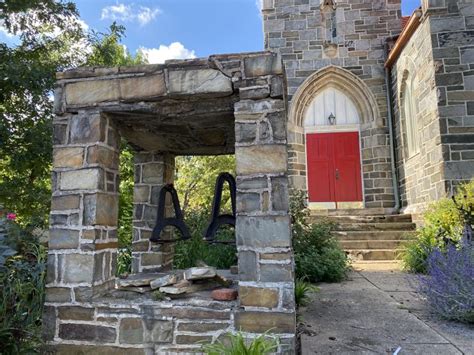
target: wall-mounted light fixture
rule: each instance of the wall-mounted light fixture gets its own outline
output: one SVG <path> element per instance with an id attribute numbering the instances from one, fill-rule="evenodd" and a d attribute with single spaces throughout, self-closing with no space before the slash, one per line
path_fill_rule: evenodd
<path id="1" fill-rule="evenodd" d="M 331 113 L 328 118 L 330 125 L 334 125 L 336 121 L 336 118 L 334 114 L 332 113 Z"/>

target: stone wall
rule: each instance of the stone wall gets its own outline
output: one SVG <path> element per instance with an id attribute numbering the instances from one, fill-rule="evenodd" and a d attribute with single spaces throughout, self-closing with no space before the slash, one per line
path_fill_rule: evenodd
<path id="1" fill-rule="evenodd" d="M 420 25 L 403 50 L 392 71 L 392 77 L 394 100 L 398 171 L 402 204 L 405 211 L 417 215 L 425 209 L 428 203 L 449 195 L 460 181 L 471 179 L 474 175 L 474 144 L 474 121 L 471 116 L 474 112 L 469 112 L 474 90 L 472 84 L 474 57 L 470 53 L 474 53 L 474 44 L 473 40 L 474 28 L 469 19 L 474 16 L 474 5 L 468 1 L 446 1 L 424 1 L 423 6 L 423 15 Z M 419 154 L 408 157 L 406 145 L 406 120 L 401 110 L 404 79 L 410 73 L 415 76 L 415 89 L 414 93 L 418 111 L 416 120 L 420 134 L 421 149 Z"/>
<path id="2" fill-rule="evenodd" d="M 390 162 L 389 138 L 387 124 L 387 109 L 386 88 L 384 74 L 384 43 L 388 37 L 398 34 L 401 28 L 400 0 L 345 0 L 335 1 L 335 9 L 331 6 L 323 6 L 321 0 L 264 0 L 263 5 L 265 48 L 280 53 L 283 59 L 287 76 L 289 102 L 293 112 L 297 91 L 314 75 L 330 66 L 341 68 L 353 76 L 351 83 L 362 81 L 363 85 L 351 85 L 343 92 L 353 98 L 353 90 L 371 91 L 368 95 L 374 98 L 376 115 L 361 123 L 361 149 L 365 207 L 394 207 L 394 195 Z M 289 116 L 289 156 L 290 182 L 294 187 L 306 189 L 306 179 L 305 134 L 299 117 Z M 354 103 L 360 106 L 373 105 L 372 101 Z M 300 92 L 297 96 L 308 95 L 318 95 L 315 91 L 311 93 Z M 343 83 L 339 82 L 339 87 L 344 88 Z M 333 80 L 338 81 L 336 75 Z"/>
<path id="3" fill-rule="evenodd" d="M 45 310 L 43 321 L 45 339 L 50 350 L 68 354 L 89 352 L 140 353 L 168 351 L 172 353 L 181 351 L 198 352 L 201 341 L 214 341 L 226 332 L 240 330 L 249 338 L 269 331 L 280 339 L 279 353 L 292 354 L 295 348 L 294 266 L 288 205 L 288 177 L 285 81 L 281 58 L 274 53 L 263 52 L 220 56 L 184 61 L 172 61 L 162 65 L 110 68 L 82 68 L 60 73 L 55 98 L 53 192 Z M 118 166 L 118 145 L 120 136 L 128 140 L 136 150 L 133 231 L 133 272 L 139 272 L 170 268 L 171 248 L 149 244 L 148 239 L 156 220 L 158 191 L 162 185 L 173 181 L 174 156 L 178 154 L 219 154 L 236 152 L 237 203 L 236 236 L 239 264 L 239 302 L 225 304 L 213 302 L 208 298 L 168 302 L 153 301 L 151 295 L 123 294 L 113 289 L 117 248 Z"/>

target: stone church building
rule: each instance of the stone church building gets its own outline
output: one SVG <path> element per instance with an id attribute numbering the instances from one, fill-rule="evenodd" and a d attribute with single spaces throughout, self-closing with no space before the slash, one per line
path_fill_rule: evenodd
<path id="1" fill-rule="evenodd" d="M 416 215 L 430 202 L 449 195 L 458 183 L 474 176 L 474 2 L 470 0 L 423 0 L 421 8 L 416 10 L 411 17 L 401 17 L 401 0 L 264 0 L 262 13 L 266 49 L 281 54 L 285 67 L 288 87 L 289 175 L 292 186 L 308 191 L 310 207 L 320 209 L 366 208 L 387 212 L 399 211 Z"/>

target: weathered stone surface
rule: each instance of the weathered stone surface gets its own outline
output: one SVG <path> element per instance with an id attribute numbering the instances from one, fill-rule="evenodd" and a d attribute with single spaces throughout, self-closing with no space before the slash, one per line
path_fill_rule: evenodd
<path id="1" fill-rule="evenodd" d="M 145 183 L 154 184 L 158 184 L 163 183 L 163 177 L 164 167 L 162 163 L 151 163 L 143 165 L 142 170 L 142 182 Z"/>
<path id="2" fill-rule="evenodd" d="M 170 273 L 156 278 L 150 282 L 150 285 L 151 289 L 156 289 L 165 286 L 172 285 L 176 283 L 180 280 L 180 277 L 175 273 Z"/>
<path id="3" fill-rule="evenodd" d="M 272 178 L 271 182 L 272 184 L 272 193 L 271 191 L 272 199 L 272 209 L 275 211 L 288 211 L 289 207 L 288 179 L 286 178 Z"/>
<path id="4" fill-rule="evenodd" d="M 67 171 L 61 172 L 60 176 L 60 186 L 61 190 L 68 190 L 91 189 L 95 189 L 99 188 L 103 183 L 103 177 L 100 169 L 94 168 L 84 169 L 71 171 Z"/>
<path id="5" fill-rule="evenodd" d="M 186 280 L 195 280 L 208 279 L 212 278 L 216 276 L 216 269 L 212 267 L 195 267 L 187 269 L 184 273 L 184 276 Z"/>
<path id="6" fill-rule="evenodd" d="M 67 340 L 92 341 L 102 342 L 109 343 L 114 343 L 116 336 L 116 332 L 114 328 L 102 326 L 93 325 L 85 324 L 61 324 L 59 327 L 59 338 Z"/>
<path id="7" fill-rule="evenodd" d="M 270 94 L 270 89 L 268 85 L 266 86 L 260 86 L 241 88 L 239 92 L 240 99 L 244 100 L 245 99 L 255 99 L 253 100 L 262 99 L 268 97 Z"/>
<path id="8" fill-rule="evenodd" d="M 58 307 L 58 317 L 62 320 L 81 320 L 86 321 L 93 320 L 94 316 L 94 308 L 89 308 L 77 306 L 67 306 L 65 307 Z"/>
<path id="9" fill-rule="evenodd" d="M 143 337 L 144 329 L 142 320 L 138 318 L 125 318 L 120 321 L 119 335 L 119 339 L 120 343 L 125 344 L 139 344 L 143 342 Z"/>
<path id="10" fill-rule="evenodd" d="M 218 70 L 210 69 L 203 69 L 199 70 L 175 70 L 169 71 L 169 85 L 168 90 L 170 94 L 190 95 L 191 94 L 207 94 L 215 96 L 226 96 L 233 93 L 231 79 L 227 77 Z"/>
<path id="11" fill-rule="evenodd" d="M 241 245 L 259 247 L 290 247 L 291 243 L 290 238 L 290 221 L 288 216 L 268 217 L 243 217 L 237 218 L 236 230 L 237 244 Z"/>
<path id="12" fill-rule="evenodd" d="M 105 140 L 105 129 L 106 123 L 104 118 L 99 115 L 95 114 L 85 115 L 87 114 L 82 114 L 73 116 L 70 121 L 70 132 L 69 143 L 91 143 L 100 141 L 101 142 Z"/>
<path id="13" fill-rule="evenodd" d="M 94 255 L 80 254 L 64 254 L 65 261 L 63 281 L 67 283 L 80 283 L 82 282 L 91 283 L 93 278 L 94 259 Z"/>
<path id="14" fill-rule="evenodd" d="M 162 73 L 154 75 L 139 77 L 127 78 L 119 79 L 120 97 L 125 100 L 153 98 L 158 97 L 166 93 L 166 87 L 164 77 Z"/>
<path id="15" fill-rule="evenodd" d="M 78 195 L 66 195 L 62 196 L 52 196 L 51 210 L 62 210 L 77 209 L 79 208 L 80 200 L 80 196 Z"/>
<path id="16" fill-rule="evenodd" d="M 71 148 L 61 147 L 63 148 L 55 148 L 53 151 L 53 163 L 54 167 L 71 168 L 77 168 L 83 166 L 83 161 L 84 149 L 75 147 Z"/>
<path id="17" fill-rule="evenodd" d="M 238 269 L 239 277 L 241 281 L 257 281 L 257 260 L 256 253 L 252 251 L 238 251 Z M 236 220 L 239 221 L 239 218 Z"/>
<path id="18" fill-rule="evenodd" d="M 65 86 L 65 95 L 67 104 L 72 105 L 86 105 L 101 102 L 112 101 L 119 100 L 120 96 L 119 86 L 118 85 L 117 80 L 94 80 L 92 81 L 83 81 L 71 83 Z"/>
<path id="19" fill-rule="evenodd" d="M 154 320 L 153 325 L 151 332 L 151 341 L 153 342 L 164 343 L 171 342 L 173 339 L 173 332 L 174 328 L 173 321 L 160 321 Z"/>
<path id="20" fill-rule="evenodd" d="M 176 338 L 176 343 L 179 344 L 208 344 L 212 342 L 212 336 L 200 335 L 177 335 Z"/>
<path id="21" fill-rule="evenodd" d="M 60 355 L 98 355 L 96 354 L 105 355 L 144 355 L 148 353 L 147 349 L 137 348 L 122 348 L 113 346 L 95 345 L 84 345 L 62 344 L 56 344 L 54 345 L 47 345 L 45 348 L 47 353 L 51 352 L 52 353 Z"/>
<path id="22" fill-rule="evenodd" d="M 293 272 L 293 267 L 289 264 L 260 264 L 260 281 L 267 282 L 292 282 L 294 277 Z"/>
<path id="23" fill-rule="evenodd" d="M 278 306 L 279 298 L 279 294 L 278 289 L 270 288 L 262 288 L 252 287 L 240 286 L 239 291 L 240 297 L 240 304 L 243 306 L 274 308 Z"/>
<path id="24" fill-rule="evenodd" d="M 53 340 L 55 334 L 56 328 L 56 314 L 55 307 L 49 306 L 45 306 L 43 310 L 42 319 L 42 335 L 44 340 L 49 341 Z"/>
<path id="25" fill-rule="evenodd" d="M 134 187 L 134 195 L 133 199 L 135 203 L 142 202 L 148 202 L 150 197 L 149 195 L 150 193 L 150 189 L 148 185 L 137 185 L 137 183 Z"/>
<path id="26" fill-rule="evenodd" d="M 83 223 L 86 225 L 94 225 L 115 226 L 117 225 L 118 211 L 118 196 L 100 193 L 95 193 L 97 194 L 84 195 L 83 204 Z"/>
<path id="27" fill-rule="evenodd" d="M 71 290 L 70 288 L 60 287 L 47 287 L 46 290 L 46 294 L 45 298 L 46 302 L 70 302 L 71 300 Z"/>
<path id="28" fill-rule="evenodd" d="M 267 188 L 268 184 L 268 182 L 267 178 L 256 178 L 252 179 L 237 179 L 237 189 L 240 190 L 258 190 L 262 189 Z"/>
<path id="29" fill-rule="evenodd" d="M 241 311 L 236 314 L 236 328 L 246 332 L 251 332 L 262 333 L 266 332 L 275 333 L 287 333 L 294 334 L 296 330 L 296 323 L 295 314 L 290 313 L 268 312 Z"/>
<path id="30" fill-rule="evenodd" d="M 50 249 L 68 249 L 77 248 L 79 244 L 79 231 L 75 230 L 65 229 L 50 229 L 49 241 L 48 245 Z"/>
<path id="31" fill-rule="evenodd" d="M 109 148 L 102 146 L 92 146 L 88 148 L 87 161 L 88 164 L 100 164 L 104 166 L 111 167 L 118 167 L 119 156 L 117 152 Z"/>
<path id="32" fill-rule="evenodd" d="M 237 194 L 237 211 L 240 212 L 247 213 L 257 211 L 261 210 L 260 209 L 260 194 L 256 193 L 241 193 Z"/>
<path id="33" fill-rule="evenodd" d="M 160 266 L 163 262 L 163 253 L 159 252 L 148 252 L 150 253 L 145 253 L 141 255 L 142 266 Z"/>
<path id="34" fill-rule="evenodd" d="M 261 145 L 259 146 L 236 147 L 236 166 L 237 174 L 242 175 L 249 175 L 263 173 L 285 173 L 287 170 L 287 151 L 285 145 Z"/>
<path id="35" fill-rule="evenodd" d="M 188 323 L 183 323 L 181 322 L 178 326 L 178 331 L 195 332 L 199 333 L 200 332 L 208 332 L 220 330 L 225 329 L 229 327 L 229 323 L 200 323 L 196 322 Z"/>
<path id="36" fill-rule="evenodd" d="M 268 75 L 273 74 L 282 74 L 283 70 L 283 66 L 281 60 L 278 56 L 274 55 L 267 55 L 265 56 L 261 56 L 249 57 L 244 59 L 245 75 L 247 77 L 252 77 Z"/>

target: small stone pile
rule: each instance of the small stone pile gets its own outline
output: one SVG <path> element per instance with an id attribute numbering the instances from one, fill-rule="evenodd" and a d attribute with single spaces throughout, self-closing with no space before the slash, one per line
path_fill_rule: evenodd
<path id="1" fill-rule="evenodd" d="M 217 271 L 214 267 L 204 266 L 194 267 L 184 270 L 178 270 L 165 273 L 146 273 L 134 274 L 122 279 L 118 279 L 116 285 L 118 289 L 132 291 L 142 293 L 158 290 L 164 297 L 168 296 L 173 298 L 201 291 L 214 290 L 222 286 L 227 287 L 211 294 L 213 298 L 221 300 L 234 300 L 237 296 L 237 291 L 229 288 L 234 282 L 221 275 Z"/>

